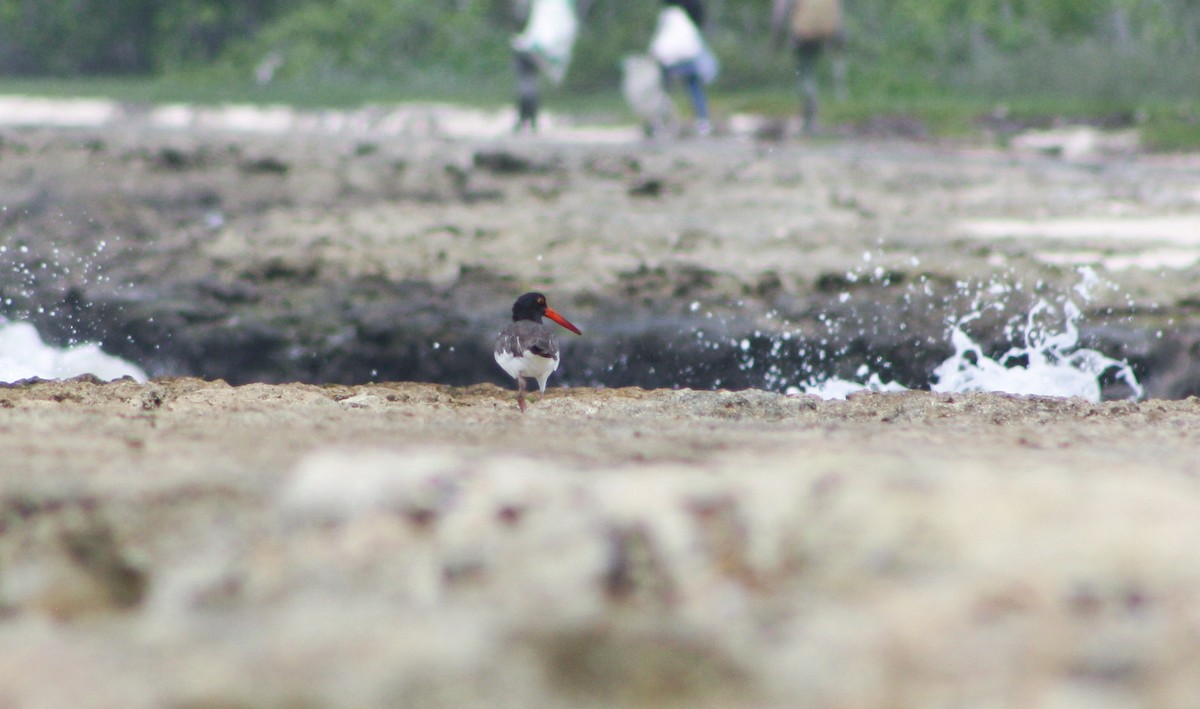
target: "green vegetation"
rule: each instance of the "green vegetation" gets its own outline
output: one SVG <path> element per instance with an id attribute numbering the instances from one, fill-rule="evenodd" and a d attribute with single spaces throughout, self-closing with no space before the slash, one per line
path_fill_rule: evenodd
<path id="1" fill-rule="evenodd" d="M 131 101 L 245 101 L 327 107 L 423 98 L 489 104 L 508 101 L 511 90 L 509 38 L 521 25 L 513 10 L 524 0 L 246 0 L 0 0 L 0 78 L 0 91 L 59 95 L 100 93 Z M 1200 0 L 846 0 L 850 101 L 826 103 L 826 120 L 851 123 L 911 119 L 937 135 L 967 133 L 988 120 L 1011 125 L 1039 125 L 1061 116 L 1111 126 L 1139 126 L 1148 144 L 1163 150 L 1200 147 Z M 753 110 L 782 115 L 796 109 L 790 57 L 769 43 L 770 0 L 707 0 L 709 40 L 722 61 L 722 74 L 712 92 L 717 111 Z M 646 48 L 657 8 L 656 0 L 577 0 L 584 21 L 567 81 L 552 97 L 556 104 L 593 113 L 619 112 L 619 58 Z"/>

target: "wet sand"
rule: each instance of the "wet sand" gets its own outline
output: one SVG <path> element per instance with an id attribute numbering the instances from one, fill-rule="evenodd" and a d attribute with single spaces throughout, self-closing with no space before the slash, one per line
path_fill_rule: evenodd
<path id="1" fill-rule="evenodd" d="M 1200 536 L 1200 400 L 1090 403 L 999 395 L 863 394 L 841 402 L 747 391 L 553 389 L 521 416 L 512 391 L 496 387 L 229 385 L 190 378 L 150 381 L 28 383 L 0 389 L 0 603 L 0 705 L 101 707 L 672 706 L 1192 706 L 1197 690 L 1200 577 L 1193 541 Z"/>

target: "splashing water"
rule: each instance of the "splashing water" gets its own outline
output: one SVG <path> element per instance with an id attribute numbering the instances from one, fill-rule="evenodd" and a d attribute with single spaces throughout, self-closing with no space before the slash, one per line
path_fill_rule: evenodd
<path id="1" fill-rule="evenodd" d="M 0 382 L 11 382 L 33 377 L 48 379 L 68 378 L 84 374 L 91 374 L 101 379 L 111 380 L 129 376 L 140 382 L 148 380 L 145 372 L 131 363 L 103 352 L 98 345 L 90 343 L 81 344 L 59 349 L 45 344 L 32 324 L 21 322 L 10 322 L 0 319 Z"/>
<path id="2" fill-rule="evenodd" d="M 1144 392 L 1129 364 L 1080 345 L 1079 328 L 1082 312 L 1070 298 L 1062 299 L 1061 331 L 1050 323 L 1058 312 L 1045 298 L 1039 298 L 1024 317 L 1012 320 L 1005 331 L 1009 339 L 1020 343 L 996 358 L 986 357 L 982 347 L 967 334 L 966 325 L 981 318 L 987 307 L 999 309 L 1001 305 L 980 306 L 978 296 L 971 313 L 953 320 L 949 334 L 954 353 L 933 370 L 930 388 L 936 392 L 1002 392 L 1021 395 L 1079 397 L 1098 403 L 1102 398 L 1101 381 L 1106 377 L 1124 382 L 1132 400 L 1140 399 Z M 906 388 L 894 382 L 884 382 L 864 364 L 856 373 L 856 381 L 833 378 L 822 380 L 812 379 L 798 387 L 788 387 L 789 394 L 802 392 L 826 398 L 841 398 L 858 391 L 902 391 Z M 1086 301 L 1101 281 L 1092 269 L 1084 268 L 1079 271 L 1080 281 L 1072 290 Z M 984 290 L 987 296 L 1001 296 L 1013 290 L 1011 286 L 994 283 Z"/>
<path id="3" fill-rule="evenodd" d="M 116 235 L 97 239 L 93 242 L 62 246 L 51 243 L 28 243 L 23 239 L 13 237 L 0 243 L 0 311 L 12 319 L 0 315 L 0 383 L 30 378 L 58 379 L 90 374 L 100 379 L 111 380 L 128 376 L 142 382 L 147 380 L 147 374 L 137 365 L 106 353 L 80 333 L 93 331 L 90 320 L 93 303 L 83 295 L 88 285 L 101 285 L 107 290 L 121 289 L 105 272 L 105 263 L 122 237 Z M 58 348 L 45 343 L 32 321 L 54 319 L 58 330 L 67 332 L 66 347 Z M 55 294 L 51 300 L 45 297 L 47 291 Z M 8 208 L 0 205 L 0 213 Z"/>
<path id="4" fill-rule="evenodd" d="M 788 387 L 786 393 L 793 396 L 802 393 L 814 395 L 824 399 L 845 399 L 851 394 L 862 391 L 883 392 L 908 391 L 907 387 L 894 382 L 882 382 L 878 373 L 869 371 L 869 367 L 864 364 L 855 372 L 860 381 L 854 381 L 837 378 L 831 378 L 820 380 L 811 380 L 800 387 Z"/>
<path id="5" fill-rule="evenodd" d="M 1040 299 L 1028 314 L 1021 332 L 1025 345 L 1013 347 L 995 359 L 985 356 L 980 347 L 963 330 L 964 325 L 980 317 L 979 311 L 959 319 L 950 334 L 955 353 L 933 371 L 936 380 L 931 387 L 934 392 L 998 391 L 1015 394 L 1080 397 L 1096 403 L 1101 400 L 1101 378 L 1110 373 L 1129 387 L 1135 400 L 1142 396 L 1143 390 L 1128 364 L 1091 349 L 1079 347 L 1078 321 L 1083 313 L 1069 299 L 1064 305 L 1064 330 L 1053 333 L 1038 317 L 1051 311 L 1052 305 Z"/>

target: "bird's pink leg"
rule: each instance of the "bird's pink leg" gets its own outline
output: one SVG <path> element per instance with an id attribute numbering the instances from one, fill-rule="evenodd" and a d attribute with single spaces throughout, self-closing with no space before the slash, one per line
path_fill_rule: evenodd
<path id="1" fill-rule="evenodd" d="M 523 413 L 526 411 L 525 394 L 526 383 L 524 377 L 517 377 L 518 385 L 518 404 L 521 412 Z"/>

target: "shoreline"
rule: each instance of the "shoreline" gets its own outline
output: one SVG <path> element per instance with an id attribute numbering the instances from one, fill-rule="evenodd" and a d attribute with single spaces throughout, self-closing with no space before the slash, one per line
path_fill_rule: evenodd
<path id="1" fill-rule="evenodd" d="M 1139 155 L 1075 161 L 998 150 L 976 151 L 893 141 L 767 142 L 733 139 L 592 146 L 531 140 L 349 139 L 103 129 L 90 131 L 6 130 L 0 172 L 12 223 L 0 248 L 13 267 L 0 273 L 9 318 L 33 323 L 48 343 L 94 342 L 152 375 L 188 375 L 236 381 L 502 381 L 488 348 L 515 294 L 540 289 L 598 336 L 574 342 L 563 380 L 573 384 L 707 387 L 789 385 L 815 378 L 852 379 L 864 365 L 884 379 L 919 388 L 951 353 L 947 325 L 988 306 L 967 334 L 991 356 L 1021 344 L 1014 333 L 1042 299 L 1053 321 L 1079 307 L 1080 345 L 1132 364 L 1151 396 L 1180 398 L 1197 392 L 1198 365 L 1187 355 L 1200 337 L 1193 297 L 1195 227 L 1200 197 L 1179 166 Z"/>

